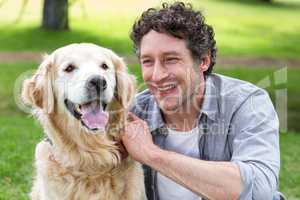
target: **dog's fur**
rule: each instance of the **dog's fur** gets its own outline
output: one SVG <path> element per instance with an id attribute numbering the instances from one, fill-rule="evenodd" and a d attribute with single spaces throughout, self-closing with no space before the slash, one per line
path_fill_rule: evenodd
<path id="1" fill-rule="evenodd" d="M 144 189 L 143 171 L 140 165 L 129 157 L 122 159 L 117 143 L 119 139 L 119 133 L 126 121 L 126 109 L 135 95 L 135 80 L 127 73 L 127 69 L 122 59 L 110 50 L 91 44 L 72 44 L 54 51 L 51 55 L 47 56 L 32 77 L 24 81 L 22 93 L 22 97 L 25 102 L 33 107 L 33 112 L 43 127 L 47 136 L 51 142 L 41 141 L 36 148 L 35 159 L 36 175 L 30 196 L 32 200 L 131 200 L 146 199 Z M 99 74 L 107 80 L 107 88 L 102 97 L 106 101 L 109 114 L 108 123 L 103 130 L 91 130 L 86 127 L 67 110 L 63 98 L 68 98 L 77 103 L 83 102 L 87 96 L 84 85 L 90 75 Z M 71 65 L 77 69 L 70 73 L 64 71 L 67 65 Z M 100 68 L 103 62 L 108 66 L 108 70 Z"/>

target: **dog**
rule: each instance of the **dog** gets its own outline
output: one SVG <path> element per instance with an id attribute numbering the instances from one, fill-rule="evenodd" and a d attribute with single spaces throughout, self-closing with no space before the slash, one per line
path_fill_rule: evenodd
<path id="1" fill-rule="evenodd" d="M 118 144 L 120 140 L 120 132 L 124 128 L 128 108 L 135 95 L 135 80 L 133 76 L 128 74 L 126 64 L 113 51 L 93 44 L 81 43 L 79 44 L 71 44 L 56 50 L 45 58 L 33 76 L 24 81 L 22 91 L 22 98 L 25 103 L 32 106 L 33 113 L 44 129 L 47 139 L 37 144 L 35 152 L 35 162 L 36 174 L 30 196 L 32 200 L 137 200 L 146 199 L 144 187 L 144 180 L 141 165 L 129 157 L 123 158 Z"/>

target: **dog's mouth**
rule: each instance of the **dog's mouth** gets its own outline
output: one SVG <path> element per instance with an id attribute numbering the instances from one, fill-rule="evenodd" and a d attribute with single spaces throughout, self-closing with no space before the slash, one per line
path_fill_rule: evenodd
<path id="1" fill-rule="evenodd" d="M 86 127 L 91 130 L 100 130 L 98 129 L 104 130 L 106 125 L 108 122 L 108 112 L 106 112 L 106 110 L 107 104 L 104 102 L 99 100 L 99 99 L 88 102 L 81 104 L 77 104 L 67 99 L 65 99 L 65 106 L 76 119 L 80 120 L 82 124 Z"/>

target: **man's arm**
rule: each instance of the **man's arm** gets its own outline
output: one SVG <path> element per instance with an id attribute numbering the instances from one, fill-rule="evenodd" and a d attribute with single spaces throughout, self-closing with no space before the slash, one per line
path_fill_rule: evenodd
<path id="1" fill-rule="evenodd" d="M 127 126 L 125 131 L 122 135 L 122 140 L 129 154 L 136 160 L 151 167 L 156 170 L 180 184 L 198 194 L 209 199 L 238 199 L 241 192 L 241 179 L 239 169 L 234 163 L 224 162 L 204 161 L 186 156 L 173 152 L 163 150 L 156 146 L 153 142 L 146 123 L 130 113 L 131 122 Z"/>
<path id="2" fill-rule="evenodd" d="M 240 176 L 239 169 L 234 163 L 226 162 L 204 161 L 183 155 L 174 152 L 166 151 L 158 148 L 149 154 L 150 158 L 145 164 L 149 166 L 187 188 L 201 196 L 210 199 L 238 199 L 241 191 L 241 180 Z"/>
<path id="3" fill-rule="evenodd" d="M 232 127 L 231 134 L 234 138 L 232 144 L 232 156 L 231 161 L 239 167 L 242 181 L 243 189 L 239 198 L 243 200 L 245 199 L 254 200 L 267 199 L 272 200 L 277 191 L 279 175 L 280 163 L 279 138 L 279 121 L 277 115 L 270 99 L 266 91 L 259 89 L 253 92 L 244 102 L 235 113 L 231 122 Z"/>

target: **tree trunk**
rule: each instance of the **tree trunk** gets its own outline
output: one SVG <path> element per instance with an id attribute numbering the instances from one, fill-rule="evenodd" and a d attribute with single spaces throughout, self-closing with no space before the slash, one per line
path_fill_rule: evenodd
<path id="1" fill-rule="evenodd" d="M 47 29 L 54 30 L 67 30 L 69 29 L 68 18 L 68 0 L 44 0 L 43 16 L 42 27 Z"/>

